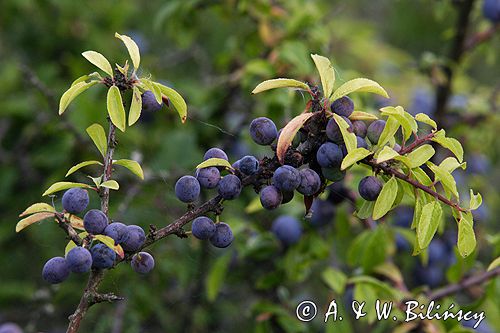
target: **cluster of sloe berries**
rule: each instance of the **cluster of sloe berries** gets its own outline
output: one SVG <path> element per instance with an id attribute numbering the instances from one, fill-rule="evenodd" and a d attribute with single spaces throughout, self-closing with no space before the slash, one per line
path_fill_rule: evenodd
<path id="1" fill-rule="evenodd" d="M 227 175 L 222 176 L 221 172 L 224 168 L 214 166 L 198 169 L 194 176 L 188 175 L 181 177 L 175 185 L 175 193 L 178 199 L 185 203 L 194 203 L 198 198 L 202 188 L 215 189 L 224 200 L 232 200 L 239 196 L 243 186 L 251 184 L 259 195 L 261 206 L 266 209 L 272 210 L 291 201 L 296 191 L 306 197 L 314 198 L 324 190 L 327 180 L 337 183 L 343 180 L 345 172 L 340 169 L 342 161 L 347 153 L 341 130 L 333 117 L 317 117 L 316 130 L 309 130 L 304 126 L 298 133 L 282 164 L 278 162 L 277 156 L 260 160 L 253 155 L 246 155 L 232 164 L 232 168 Z M 348 117 L 354 112 L 354 102 L 346 96 L 333 101 L 330 107 L 331 111 L 341 116 L 349 126 L 348 130 L 356 134 L 358 147 L 368 148 L 377 143 L 385 125 L 385 120 L 375 120 L 370 125 L 360 120 L 351 121 Z M 193 221 L 192 234 L 197 238 L 210 241 L 215 247 L 228 247 L 234 238 L 229 225 L 222 222 L 216 223 L 206 216 L 202 216 Z M 251 122 L 249 129 L 252 140 L 258 145 L 269 146 L 275 151 L 281 133 L 271 119 L 264 117 L 258 117 Z M 272 230 L 285 246 L 292 244 L 299 240 L 302 231 L 299 222 L 291 216 L 282 216 L 273 222 Z M 360 194 L 365 200 L 372 201 L 376 200 L 383 186 L 382 182 L 375 176 L 367 176 L 360 181 L 358 189 Z M 321 225 L 323 218 L 331 220 L 334 213 L 334 207 L 324 210 L 317 205 L 325 205 L 316 199 L 313 204 L 313 209 L 318 209 L 318 214 L 313 215 L 313 224 Z M 211 148 L 204 154 L 204 160 L 215 158 L 228 160 L 226 153 L 218 148 Z"/>
<path id="2" fill-rule="evenodd" d="M 114 240 L 115 245 L 120 245 L 124 251 L 131 254 L 135 253 L 131 260 L 131 267 L 138 273 L 145 274 L 152 270 L 154 266 L 154 259 L 148 252 L 142 252 L 134 253 L 140 250 L 146 239 L 145 231 L 140 227 L 136 225 L 126 225 L 120 222 L 114 222 L 110 223 L 108 218 L 105 213 L 97 209 L 91 209 L 84 214 L 83 222 L 84 228 L 88 235 L 84 240 L 83 246 L 76 246 L 67 252 L 66 257 L 55 257 L 48 260 L 44 266 L 42 273 L 43 278 L 48 282 L 54 284 L 60 283 L 67 279 L 70 273 L 87 273 L 91 268 L 100 269 L 107 269 L 113 267 L 118 259 L 115 250 L 103 243 L 92 241 L 92 236 L 97 235 L 104 235 L 109 237 Z M 89 196 L 87 190 L 80 188 L 71 188 L 65 192 L 62 198 L 62 203 L 64 211 L 70 214 L 79 214 L 86 210 L 89 203 Z"/>

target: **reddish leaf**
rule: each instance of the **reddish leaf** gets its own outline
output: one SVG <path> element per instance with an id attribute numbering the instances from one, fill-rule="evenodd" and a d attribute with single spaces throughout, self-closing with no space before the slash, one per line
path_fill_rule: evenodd
<path id="1" fill-rule="evenodd" d="M 283 128 L 279 137 L 276 151 L 278 159 L 282 165 L 284 162 L 284 158 L 287 150 L 291 144 L 295 135 L 298 131 L 308 119 L 314 115 L 314 113 L 304 113 L 299 115 L 294 118 Z"/>

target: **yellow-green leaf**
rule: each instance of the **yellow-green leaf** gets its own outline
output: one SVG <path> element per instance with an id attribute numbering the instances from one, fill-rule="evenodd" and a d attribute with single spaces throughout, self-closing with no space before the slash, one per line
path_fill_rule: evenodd
<path id="1" fill-rule="evenodd" d="M 139 177 L 139 178 L 144 179 L 144 174 L 142 169 L 140 165 L 137 161 L 128 159 L 122 159 L 114 161 L 113 160 L 113 164 L 122 166 L 128 169 L 134 174 Z"/>
<path id="2" fill-rule="evenodd" d="M 276 152 L 279 161 L 283 165 L 285 155 L 295 136 L 299 129 L 303 126 L 306 121 L 314 115 L 314 113 L 302 113 L 291 120 L 282 130 L 278 140 Z"/>
<path id="3" fill-rule="evenodd" d="M 349 117 L 350 120 L 378 120 L 378 118 L 376 115 L 369 113 L 361 111 L 353 111 L 351 115 Z"/>
<path id="4" fill-rule="evenodd" d="M 103 79 L 102 78 L 98 72 L 92 72 L 94 73 L 87 74 L 80 77 L 76 79 L 72 82 L 71 86 L 73 86 L 81 82 L 85 82 L 90 79 L 93 78 L 94 78 L 99 81 Z"/>
<path id="5" fill-rule="evenodd" d="M 437 129 L 437 125 L 435 121 L 433 120 L 427 115 L 423 113 L 418 113 L 415 117 L 416 120 L 418 121 L 429 125 L 435 129 Z"/>
<path id="6" fill-rule="evenodd" d="M 470 191 L 470 201 L 469 206 L 471 210 L 475 210 L 479 208 L 481 206 L 482 202 L 482 197 L 480 193 L 474 194 L 473 190 L 471 188 Z"/>
<path id="7" fill-rule="evenodd" d="M 84 229 L 83 219 L 77 216 L 72 214 L 66 213 L 64 216 L 67 221 L 69 221 L 70 224 L 73 228 L 81 230 L 85 230 Z"/>
<path id="8" fill-rule="evenodd" d="M 86 51 L 82 53 L 83 58 L 84 57 L 91 63 L 108 74 L 109 76 L 113 77 L 113 71 L 111 66 L 109 62 L 102 54 L 95 51 Z"/>
<path id="9" fill-rule="evenodd" d="M 431 162 L 427 162 L 427 164 L 431 170 L 435 175 L 435 181 L 439 181 L 438 180 L 442 183 L 443 187 L 457 198 L 459 198 L 458 190 L 457 189 L 455 180 L 451 174 L 439 166 L 436 165 Z"/>
<path id="10" fill-rule="evenodd" d="M 98 83 L 98 81 L 94 81 L 86 82 L 82 81 L 84 82 L 79 82 L 71 86 L 61 97 L 59 104 L 59 115 L 63 114 L 64 112 L 72 101 L 80 94 L 89 88 Z"/>
<path id="11" fill-rule="evenodd" d="M 393 138 L 400 126 L 400 124 L 397 120 L 397 119 L 392 116 L 389 116 L 387 120 L 384 128 L 379 138 L 377 145 L 380 147 L 384 146 L 387 143 Z"/>
<path id="12" fill-rule="evenodd" d="M 86 130 L 86 131 L 96 146 L 103 157 L 105 157 L 107 152 L 107 141 L 105 132 L 102 126 L 96 123 L 89 126 Z"/>
<path id="13" fill-rule="evenodd" d="M 292 79 L 282 78 L 273 79 L 264 81 L 257 85 L 252 92 L 252 94 L 257 94 L 269 90 L 277 88 L 295 88 L 307 91 L 311 90 L 306 83 Z"/>
<path id="14" fill-rule="evenodd" d="M 466 169 L 467 163 L 465 162 L 459 163 L 457 159 L 454 157 L 447 157 L 441 162 L 439 166 L 444 170 L 445 170 L 450 173 L 451 173 L 455 170 L 460 167 L 464 170 Z"/>
<path id="15" fill-rule="evenodd" d="M 497 257 L 496 259 L 492 261 L 490 265 L 488 267 L 487 271 L 490 271 L 500 266 L 500 257 Z"/>
<path id="16" fill-rule="evenodd" d="M 347 280 L 347 278 L 345 274 L 341 271 L 337 269 L 331 267 L 327 267 L 322 273 L 321 276 L 324 283 L 334 291 L 339 294 L 342 294 L 344 290 Z"/>
<path id="17" fill-rule="evenodd" d="M 348 168 L 357 162 L 372 154 L 372 152 L 364 148 L 360 147 L 350 151 L 344 158 L 341 165 L 341 170 L 344 170 Z"/>
<path id="18" fill-rule="evenodd" d="M 122 258 L 124 257 L 124 253 L 123 249 L 120 244 L 116 245 L 114 239 L 108 236 L 102 235 L 96 235 L 95 234 L 94 239 L 98 240 L 113 250 Z"/>
<path id="19" fill-rule="evenodd" d="M 117 86 L 113 86 L 108 90 L 107 99 L 107 105 L 108 113 L 113 124 L 119 129 L 123 132 L 125 131 L 126 123 L 126 117 L 121 95 L 119 88 Z"/>
<path id="20" fill-rule="evenodd" d="M 77 246 L 71 239 L 67 244 L 65 248 L 65 252 L 64 250 L 65 256 L 66 256 L 68 252 Z"/>
<path id="21" fill-rule="evenodd" d="M 226 275 L 231 257 L 232 256 L 228 253 L 221 256 L 212 264 L 209 272 L 206 278 L 206 288 L 207 298 L 209 302 L 213 302 L 216 298 L 222 285 L 224 284 L 224 278 Z"/>
<path id="22" fill-rule="evenodd" d="M 418 244 L 421 249 L 424 249 L 428 246 L 437 230 L 441 220 L 442 210 L 441 206 L 438 201 L 433 201 L 423 206 L 417 228 L 417 234 Z"/>
<path id="23" fill-rule="evenodd" d="M 142 78 L 144 79 L 141 79 L 142 86 L 145 87 L 146 90 L 150 90 L 153 94 L 154 95 L 157 102 L 157 103 L 162 104 L 162 93 L 160 87 L 154 82 L 148 79 Z"/>
<path id="24" fill-rule="evenodd" d="M 426 144 L 419 147 L 410 153 L 405 157 L 407 157 L 410 164 L 409 167 L 413 169 L 414 168 L 418 167 L 425 163 L 433 156 L 435 152 L 434 148 L 430 145 Z"/>
<path id="25" fill-rule="evenodd" d="M 431 140 L 436 142 L 445 148 L 449 149 L 457 158 L 460 163 L 463 162 L 463 157 L 464 153 L 463 148 L 460 142 L 457 140 L 453 138 L 449 138 L 445 136 L 445 134 L 444 130 L 441 130 L 435 133 L 437 134 Z"/>
<path id="26" fill-rule="evenodd" d="M 163 85 L 159 83 L 155 83 L 160 89 L 162 94 L 166 96 L 172 104 L 179 115 L 181 119 L 182 123 L 184 123 L 187 119 L 187 105 L 185 101 L 181 95 L 178 92 L 171 88 Z"/>
<path id="27" fill-rule="evenodd" d="M 121 40 L 125 45 L 127 49 L 135 69 L 136 71 L 139 67 L 140 63 L 140 54 L 139 49 L 136 43 L 128 36 L 115 33 L 115 37 Z"/>
<path id="28" fill-rule="evenodd" d="M 210 158 L 200 163 L 196 168 L 198 169 L 216 166 L 224 167 L 230 169 L 232 169 L 232 167 L 230 163 L 227 160 L 219 158 Z"/>
<path id="29" fill-rule="evenodd" d="M 399 156 L 399 153 L 394 150 L 390 147 L 388 146 L 384 146 L 384 148 L 378 153 L 377 158 L 377 163 L 381 163 L 395 158 L 397 156 Z"/>
<path id="30" fill-rule="evenodd" d="M 19 216 L 19 217 L 23 217 L 34 213 L 45 212 L 49 212 L 54 213 L 55 211 L 54 207 L 48 204 L 44 203 L 35 203 L 30 206 L 23 211 Z"/>
<path id="31" fill-rule="evenodd" d="M 128 125 L 131 126 L 138 120 L 141 114 L 142 107 L 142 103 L 141 94 L 138 87 L 134 85 L 131 103 L 129 112 Z"/>
<path id="32" fill-rule="evenodd" d="M 359 78 L 348 81 L 340 86 L 333 94 L 330 99 L 332 101 L 354 92 L 368 92 L 378 94 L 383 96 L 389 98 L 387 92 L 375 81 L 364 78 Z"/>
<path id="33" fill-rule="evenodd" d="M 335 75 L 334 70 L 329 59 L 325 57 L 315 54 L 310 54 L 313 60 L 319 73 L 323 89 L 323 93 L 325 98 L 329 98 L 329 96 L 333 93 L 333 89 L 335 81 Z"/>
<path id="34" fill-rule="evenodd" d="M 390 180 L 385 183 L 375 203 L 373 211 L 373 219 L 377 220 L 385 216 L 387 212 L 391 209 L 396 198 L 398 191 L 398 186 L 396 178 L 392 177 Z"/>
<path id="35" fill-rule="evenodd" d="M 59 191 L 77 187 L 82 188 L 87 188 L 92 189 L 92 186 L 91 186 L 87 184 L 71 182 L 59 182 L 52 184 L 42 195 L 42 196 L 49 195 L 51 194 Z"/>
<path id="36" fill-rule="evenodd" d="M 16 232 L 19 232 L 32 224 L 48 218 L 56 216 L 55 215 L 55 214 L 51 212 L 40 212 L 29 216 L 19 221 L 16 226 Z"/>
<path id="37" fill-rule="evenodd" d="M 474 250 L 476 246 L 476 240 L 473 228 L 473 217 L 471 213 L 463 213 L 458 223 L 458 242 L 457 244 L 459 252 L 462 257 L 466 257 L 471 254 Z"/>
<path id="38" fill-rule="evenodd" d="M 66 177 L 67 177 L 81 168 L 90 165 L 96 165 L 94 164 L 102 165 L 102 163 L 98 161 L 94 160 L 90 160 L 92 161 L 86 161 L 79 163 L 76 165 L 70 168 L 65 176 Z"/>
<path id="39" fill-rule="evenodd" d="M 106 181 L 101 183 L 100 186 L 101 187 L 105 187 L 110 189 L 117 190 L 119 189 L 119 185 L 117 181 L 113 180 L 108 180 Z"/>
<path id="40" fill-rule="evenodd" d="M 403 129 L 404 135 L 404 140 L 406 140 L 410 137 L 413 132 L 417 132 L 418 128 L 417 124 L 414 118 L 408 113 L 400 106 L 395 107 L 389 106 L 390 107 L 385 107 L 380 110 L 383 115 L 391 116 L 395 118 L 399 122 Z"/>
<path id="41" fill-rule="evenodd" d="M 341 132 L 348 154 L 352 151 L 357 148 L 357 142 L 356 135 L 348 130 L 349 126 L 345 120 L 340 116 L 336 114 L 332 114 Z"/>

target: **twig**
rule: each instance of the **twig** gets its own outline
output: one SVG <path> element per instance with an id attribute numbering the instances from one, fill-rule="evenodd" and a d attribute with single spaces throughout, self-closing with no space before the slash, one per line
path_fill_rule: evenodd
<path id="1" fill-rule="evenodd" d="M 82 240 L 78 235 L 76 231 L 71 225 L 64 217 L 65 216 L 61 213 L 57 213 L 56 212 L 55 217 L 58 222 L 58 225 L 65 231 L 68 236 L 73 242 L 79 246 L 82 244 Z"/>
<path id="2" fill-rule="evenodd" d="M 414 142 L 407 146 L 402 148 L 399 152 L 400 155 L 404 155 L 411 152 L 418 147 L 425 143 L 429 141 L 435 136 L 435 132 L 432 132 L 420 138 L 417 137 Z"/>
<path id="3" fill-rule="evenodd" d="M 500 267 L 471 276 L 465 279 L 460 282 L 443 287 L 429 294 L 428 297 L 431 300 L 437 300 L 456 293 L 472 286 L 481 284 L 500 275 Z"/>
<path id="4" fill-rule="evenodd" d="M 111 179 L 112 171 L 113 157 L 115 146 L 115 134 L 116 128 L 109 119 L 109 131 L 107 141 L 107 150 L 106 155 L 104 161 L 104 166 L 103 177 L 102 181 L 104 182 Z M 101 202 L 101 209 L 107 216 L 109 209 L 109 188 L 103 187 L 100 188 Z"/>
<path id="5" fill-rule="evenodd" d="M 485 42 L 489 40 L 494 36 L 496 32 L 500 30 L 500 24 L 498 23 L 496 24 L 491 26 L 491 27 L 484 31 L 478 32 L 470 38 L 468 40 L 465 45 L 464 51 L 470 51 L 476 47 L 480 44 Z"/>

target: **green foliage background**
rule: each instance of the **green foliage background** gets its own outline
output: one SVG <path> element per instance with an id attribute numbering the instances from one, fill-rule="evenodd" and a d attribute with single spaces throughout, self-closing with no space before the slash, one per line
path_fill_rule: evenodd
<path id="1" fill-rule="evenodd" d="M 278 91 L 251 97 L 250 92 L 263 79 L 284 76 L 313 81 L 316 73 L 308 54 L 317 53 L 332 58 L 339 82 L 360 76 L 374 79 L 386 88 L 396 105 L 410 106 L 414 89 L 433 91 L 429 69 L 448 52 L 457 17 L 451 1 L 300 1 L 201 1 L 197 0 L 147 1 L 60 1 L 4 0 L 0 5 L 0 250 L 0 321 L 16 321 L 29 331 L 64 332 L 67 317 L 77 305 L 86 277 L 73 276 L 61 286 L 51 287 L 41 280 L 41 269 L 48 258 L 63 254 L 66 241 L 61 231 L 50 220 L 17 234 L 13 231 L 21 210 L 39 200 L 47 186 L 62 179 L 68 168 L 81 161 L 96 158 L 99 154 L 86 135 L 85 128 L 95 121 L 105 125 L 105 88 L 95 88 L 77 98 L 62 118 L 57 115 L 58 99 L 75 77 L 95 70 L 80 54 L 83 50 L 98 50 L 114 63 L 123 63 L 126 53 L 120 42 L 113 37 L 115 31 L 132 36 L 141 48 L 143 73 L 178 90 L 187 100 L 190 115 L 186 124 L 181 124 L 176 113 L 165 109 L 155 114 L 144 115 L 139 124 L 118 135 L 117 158 L 139 158 L 147 179 L 143 182 L 124 170 L 116 170 L 121 191 L 111 193 L 111 217 L 129 224 L 164 226 L 186 211 L 172 193 L 177 177 L 194 171 L 205 150 L 213 146 L 224 147 L 234 162 L 244 150 L 261 157 L 271 152 L 252 144 L 246 129 L 249 122 L 257 116 L 269 116 L 280 126 L 303 110 L 304 98 L 298 93 Z M 282 212 L 302 217 L 301 201 L 273 212 L 244 213 L 244 209 L 256 195 L 248 188 L 239 200 L 227 203 L 221 219 L 232 225 L 237 237 L 231 248 L 219 251 L 198 240 L 171 237 L 151 247 L 158 266 L 148 277 L 139 277 L 123 264 L 110 273 L 101 289 L 127 297 L 125 303 L 92 307 L 81 331 L 110 332 L 121 323 L 124 332 L 212 332 L 321 331 L 326 327 L 319 319 L 305 326 L 294 318 L 294 308 L 303 298 L 315 299 L 323 311 L 331 298 L 343 298 L 322 281 L 322 272 L 333 265 L 350 277 L 359 273 L 361 262 L 346 261 L 347 250 L 364 228 L 353 216 L 353 203 L 343 203 L 331 228 L 309 231 L 299 245 L 284 253 L 268 231 L 271 221 Z M 454 79 L 454 93 L 467 97 L 466 106 L 450 109 L 448 133 L 462 141 L 469 162 L 482 155 L 490 161 L 487 174 L 463 174 L 462 188 L 480 190 L 488 210 L 476 225 L 479 248 L 471 258 L 459 261 L 458 268 L 447 276 L 452 280 L 484 268 L 500 254 L 500 237 L 497 219 L 500 200 L 497 189 L 500 184 L 498 125 L 499 100 L 500 45 L 498 35 L 466 56 Z M 487 295 L 474 298 L 460 294 L 455 300 L 461 305 L 485 310 L 490 325 L 500 332 L 499 280 L 488 285 Z M 375 234 L 373 245 L 394 253 L 394 242 L 390 216 Z M 406 277 L 411 278 L 411 269 L 419 259 L 408 252 L 397 256 Z M 480 12 L 481 1 L 476 1 L 471 27 L 475 32 L 488 27 Z M 355 104 L 374 111 L 378 101 L 375 97 L 356 94 Z M 350 321 L 335 328 L 348 333 L 368 327 L 366 323 Z M 390 323 L 368 328 L 374 332 L 392 331 Z M 346 181 L 354 190 L 361 175 L 355 175 Z M 85 181 L 83 173 L 77 173 L 70 180 Z M 443 331 L 452 330 L 452 323 L 441 323 Z M 457 229 L 452 219 L 447 218 L 447 228 Z M 91 207 L 98 207 L 98 197 L 91 197 Z M 60 195 L 53 199 L 60 206 Z M 480 119 L 473 123 L 465 119 Z"/>

